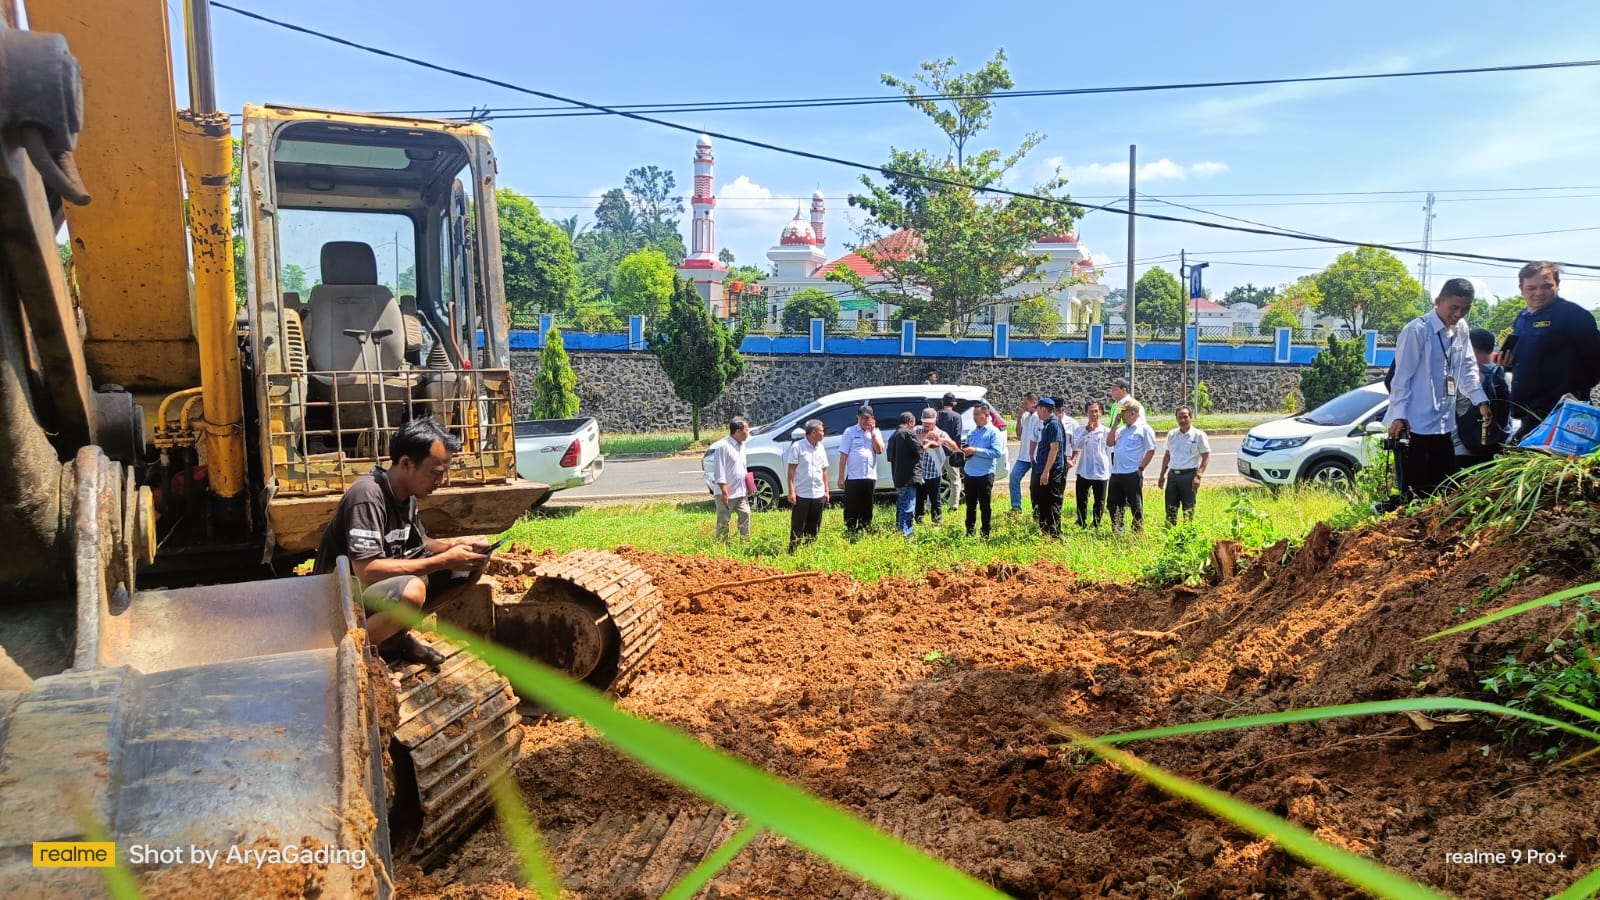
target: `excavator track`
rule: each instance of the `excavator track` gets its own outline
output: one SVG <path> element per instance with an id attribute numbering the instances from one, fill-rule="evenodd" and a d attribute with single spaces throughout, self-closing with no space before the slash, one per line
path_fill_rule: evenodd
<path id="1" fill-rule="evenodd" d="M 495 604 L 494 635 L 498 642 L 547 663 L 596 688 L 620 694 L 639 673 L 640 664 L 659 641 L 661 599 L 648 574 L 621 556 L 605 551 L 579 549 L 555 558 L 536 561 L 522 570 L 533 580 L 521 598 Z"/>
<path id="2" fill-rule="evenodd" d="M 518 699 L 506 679 L 458 645 L 432 634 L 417 632 L 417 637 L 446 657 L 436 672 L 421 664 L 391 665 L 399 716 L 390 744 L 396 789 L 391 822 L 396 848 L 427 868 L 461 840 L 491 809 L 490 780 L 513 767 L 520 756 L 521 718 Z M 519 573 L 531 581 L 521 595 L 485 590 L 478 596 L 497 594 L 487 608 L 469 601 L 440 615 L 479 633 L 487 632 L 495 642 L 551 665 L 601 690 L 621 691 L 640 673 L 640 664 L 660 638 L 660 597 L 647 573 L 622 557 L 603 551 L 577 550 L 556 558 L 524 563 Z"/>
<path id="3" fill-rule="evenodd" d="M 392 825 L 398 850 L 409 842 L 412 854 L 421 865 L 429 865 L 466 835 L 491 810 L 490 782 L 497 774 L 507 772 L 520 756 L 521 724 L 517 698 L 504 678 L 460 646 L 431 634 L 416 633 L 419 639 L 447 657 L 436 672 L 420 664 L 392 666 L 400 715 L 391 742 L 396 772 L 396 796 Z"/>

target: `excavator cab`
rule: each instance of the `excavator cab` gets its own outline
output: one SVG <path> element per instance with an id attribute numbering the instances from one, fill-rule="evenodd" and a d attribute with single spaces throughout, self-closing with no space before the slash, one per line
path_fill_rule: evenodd
<path id="1" fill-rule="evenodd" d="M 509 349 L 494 189 L 494 160 L 487 130 L 477 123 L 394 118 L 277 106 L 248 106 L 244 116 L 243 156 L 248 299 L 247 390 L 253 389 L 263 426 L 257 437 L 267 493 L 267 518 L 276 551 L 312 550 L 345 487 L 376 464 L 387 464 L 389 439 L 402 422 L 419 415 L 433 415 L 461 438 L 465 449 L 454 457 L 448 483 L 424 505 L 424 522 L 437 534 L 496 531 L 537 500 L 544 487 L 516 479 Z"/>

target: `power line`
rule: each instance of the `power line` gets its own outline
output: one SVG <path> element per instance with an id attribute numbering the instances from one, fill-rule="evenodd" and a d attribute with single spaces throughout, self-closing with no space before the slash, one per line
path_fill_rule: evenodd
<path id="1" fill-rule="evenodd" d="M 1000 90 L 981 95 L 949 94 L 922 94 L 924 99 L 937 102 L 970 99 L 1013 99 L 1262 86 L 1496 73 L 1600 66 L 1600 60 L 1572 60 L 1568 61 L 1493 66 L 1316 76 L 1300 76 L 1222 81 L 1167 83 L 1031 90 Z M 577 110 L 566 107 L 508 107 L 489 111 L 488 119 L 509 119 L 609 115 L 622 110 L 644 113 L 667 113 L 765 110 L 896 104 L 906 103 L 906 94 L 806 98 L 680 101 L 607 105 L 604 110 L 592 108 Z M 392 111 L 396 114 L 449 114 L 467 111 L 459 108 Z"/>
<path id="2" fill-rule="evenodd" d="M 1371 246 L 1393 252 L 1416 253 L 1416 249 L 1263 228 L 1227 225 L 1147 212 L 1133 212 L 1108 206 L 1074 202 L 1069 198 L 1048 197 L 995 187 L 975 185 L 937 176 L 906 172 L 720 132 L 705 130 L 643 114 L 611 108 L 442 65 L 293 24 L 214 0 L 212 5 L 264 23 L 393 60 L 521 93 L 692 134 L 704 134 L 729 142 L 869 172 L 977 192 L 1117 214 L 1228 231 L 1285 237 L 1342 246 Z M 1517 263 L 1523 260 L 1506 257 L 1458 252 L 1450 255 L 1458 258 Z M 1600 60 L 1584 62 L 1532 64 L 1527 68 L 1567 68 L 1582 65 L 1600 65 Z M 1196 84 L 1192 87 L 1287 83 L 1260 80 Z M 1375 76 L 1321 76 L 1300 81 L 1335 81 L 1377 77 Z M 1600 265 L 1560 262 L 1562 267 L 1600 270 Z M 1461 74 L 1470 70 L 1436 70 L 1422 74 Z"/>

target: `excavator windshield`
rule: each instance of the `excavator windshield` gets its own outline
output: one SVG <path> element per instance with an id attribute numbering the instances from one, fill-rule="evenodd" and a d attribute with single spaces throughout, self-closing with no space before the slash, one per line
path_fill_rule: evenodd
<path id="1" fill-rule="evenodd" d="M 274 500 L 268 504 L 278 544 L 288 549 L 306 541 L 309 522 L 287 522 L 284 502 L 291 498 L 335 495 L 377 462 L 387 462 L 387 438 L 409 417 L 432 414 L 461 436 L 465 449 L 452 460 L 451 484 L 505 483 L 515 476 L 508 343 L 493 187 L 494 164 L 486 130 L 479 125 L 269 107 L 248 107 L 245 124 L 251 362 L 265 423 L 262 451 Z"/>

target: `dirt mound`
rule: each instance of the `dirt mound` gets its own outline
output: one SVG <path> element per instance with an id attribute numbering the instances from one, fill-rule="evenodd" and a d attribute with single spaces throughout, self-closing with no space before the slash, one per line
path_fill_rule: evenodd
<path id="1" fill-rule="evenodd" d="M 1417 695 L 1476 693 L 1482 661 L 1502 655 L 1531 629 L 1548 638 L 1566 621 L 1560 611 L 1422 645 L 1417 638 L 1493 608 L 1587 580 L 1588 561 L 1560 551 L 1559 542 L 1467 546 L 1425 520 L 1401 518 L 1343 536 L 1319 528 L 1296 551 L 1272 547 L 1222 586 L 1208 589 L 1142 589 L 1086 583 L 1055 564 L 930 572 L 923 581 L 865 585 L 832 573 L 723 588 L 778 572 L 725 560 L 619 551 L 652 574 L 665 601 L 662 642 L 621 706 L 675 725 L 825 796 L 1019 897 L 1353 896 L 1356 892 L 1243 833 L 1112 768 L 1063 749 L 1054 722 L 1099 734 L 1226 716 Z M 1600 851 L 1600 790 L 1584 769 L 1535 766 L 1483 724 L 1471 722 L 1422 729 L 1403 716 L 1292 726 L 1132 745 L 1145 758 L 1278 813 L 1451 893 L 1469 897 L 1546 896 L 1578 878 Z M 530 723 L 518 778 L 574 897 L 654 896 L 682 860 L 725 835 L 703 804 L 617 755 L 572 721 Z M 877 896 L 803 853 L 765 836 L 744 851 L 709 893 L 717 897 Z M 517 863 L 491 822 L 443 869 L 402 879 L 402 896 L 516 897 Z M 1558 862 L 1467 865 L 1449 855 L 1515 850 L 1560 853 Z M 1543 513 L 1540 534 L 1566 525 Z"/>

